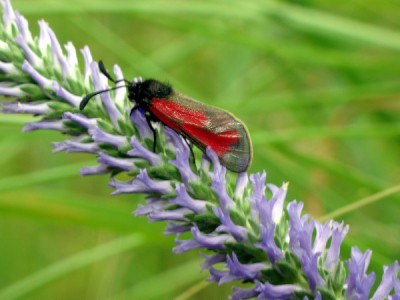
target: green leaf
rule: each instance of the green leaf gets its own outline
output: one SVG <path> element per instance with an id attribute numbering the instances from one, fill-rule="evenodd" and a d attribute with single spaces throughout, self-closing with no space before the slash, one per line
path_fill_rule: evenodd
<path id="1" fill-rule="evenodd" d="M 313 299 L 314 297 L 314 296 L 311 292 L 307 291 L 295 291 L 294 294 L 294 299 L 297 300 L 304 300 L 305 297 L 308 297 L 308 299 Z"/>
<path id="2" fill-rule="evenodd" d="M 334 294 L 333 294 L 328 290 L 321 288 L 317 288 L 317 289 L 321 294 L 322 299 L 331 300 L 335 300 L 337 299 Z"/>
<path id="3" fill-rule="evenodd" d="M 215 196 L 211 190 L 209 186 L 200 181 L 201 182 L 195 182 L 191 181 L 189 182 L 190 188 L 187 192 L 192 196 L 197 199 L 203 199 L 211 202 L 215 200 Z"/>
<path id="4" fill-rule="evenodd" d="M 98 119 L 97 121 L 97 125 L 104 131 L 112 134 L 116 134 L 117 133 L 116 130 L 112 124 L 108 121 L 106 121 L 102 119 Z"/>
<path id="5" fill-rule="evenodd" d="M 264 250 L 260 249 L 249 243 L 241 242 L 243 243 L 225 243 L 226 247 L 232 252 L 234 252 L 237 256 L 240 262 L 245 264 L 248 263 L 255 263 L 259 262 L 268 261 L 268 258 Z"/>
<path id="6" fill-rule="evenodd" d="M 204 213 L 206 214 L 194 215 L 190 218 L 195 224 L 196 224 L 200 231 L 207 234 L 210 233 L 214 232 L 217 227 L 221 224 L 219 219 L 214 214 L 208 213 Z"/>
<path id="7" fill-rule="evenodd" d="M 130 120 L 122 120 L 118 119 L 118 125 L 121 131 L 121 134 L 127 136 L 138 135 L 137 130 L 135 130 L 135 128 Z"/>
<path id="8" fill-rule="evenodd" d="M 44 99 L 48 98 L 47 96 L 38 85 L 26 83 L 27 84 L 20 85 L 21 90 L 27 94 L 29 99 Z"/>
<path id="9" fill-rule="evenodd" d="M 285 283 L 295 283 L 297 279 L 299 274 L 299 270 L 295 268 L 287 262 L 285 261 L 278 261 L 277 263 L 276 261 L 276 266 L 279 271 L 279 272 L 284 280 Z"/>
<path id="10" fill-rule="evenodd" d="M 230 209 L 230 216 L 233 223 L 240 226 L 245 227 L 246 225 L 246 219 L 244 214 L 243 211 L 239 211 L 234 209 Z"/>
<path id="11" fill-rule="evenodd" d="M 170 164 L 165 164 L 165 165 L 158 167 L 148 167 L 147 169 L 149 176 L 156 179 L 165 180 L 171 180 L 173 179 L 178 180 L 180 179 L 180 175 L 176 167 Z"/>
<path id="12" fill-rule="evenodd" d="M 47 101 L 48 106 L 55 111 L 58 111 L 63 112 L 67 111 L 71 112 L 73 109 L 70 104 L 64 102 L 54 101 Z M 76 124 L 75 122 L 72 123 Z"/>

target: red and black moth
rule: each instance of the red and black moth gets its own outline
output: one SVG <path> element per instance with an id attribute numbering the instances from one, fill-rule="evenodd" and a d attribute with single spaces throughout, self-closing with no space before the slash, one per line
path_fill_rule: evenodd
<path id="1" fill-rule="evenodd" d="M 176 91 L 169 85 L 153 79 L 128 81 L 124 79 L 128 93 L 128 99 L 134 103 L 132 110 L 143 109 L 146 113 L 146 117 L 149 124 L 153 131 L 154 139 L 156 138 L 155 131 L 151 124 L 151 121 L 160 122 L 172 129 L 195 145 L 204 152 L 208 146 L 218 155 L 221 164 L 225 165 L 227 169 L 237 173 L 246 171 L 249 167 L 252 157 L 252 146 L 248 131 L 244 124 L 232 114 L 226 111 L 204 104 Z M 110 89 L 96 92 L 88 95 L 83 99 L 80 105 L 80 110 L 84 109 L 90 99 L 100 93 L 118 88 L 118 86 Z M 115 83 L 117 83 L 106 70 L 101 60 L 99 63 L 100 71 L 109 79 Z"/>

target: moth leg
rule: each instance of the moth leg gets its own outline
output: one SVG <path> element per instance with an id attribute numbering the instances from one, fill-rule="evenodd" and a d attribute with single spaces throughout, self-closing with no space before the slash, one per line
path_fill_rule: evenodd
<path id="1" fill-rule="evenodd" d="M 153 152 L 156 152 L 156 146 L 157 138 L 156 131 L 151 122 L 151 116 L 146 114 L 146 120 L 149 126 L 149 127 L 153 133 Z"/>
<path id="2" fill-rule="evenodd" d="M 130 117 L 132 117 L 133 112 L 138 109 L 139 109 L 139 105 L 135 104 L 131 110 L 130 113 Z"/>
<path id="3" fill-rule="evenodd" d="M 184 139 L 188 146 L 190 150 L 191 155 L 193 164 L 196 165 L 195 154 L 194 156 L 193 146 L 188 139 L 184 138 Z"/>
<path id="4" fill-rule="evenodd" d="M 151 116 L 147 114 L 145 114 L 145 116 L 147 123 L 153 134 L 153 152 L 155 152 L 156 148 L 156 131 L 151 122 Z M 130 116 L 132 116 L 133 112 L 138 109 L 140 108 L 140 106 L 135 104 L 133 108 L 131 109 Z"/>

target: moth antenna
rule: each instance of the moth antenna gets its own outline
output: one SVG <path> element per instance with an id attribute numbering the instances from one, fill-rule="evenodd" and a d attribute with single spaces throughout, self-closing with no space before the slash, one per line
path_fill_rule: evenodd
<path id="1" fill-rule="evenodd" d="M 116 80 L 110 75 L 106 69 L 102 60 L 99 60 L 99 68 L 100 72 L 104 75 L 111 81 L 114 83 L 117 83 L 123 81 L 129 84 L 131 83 L 128 80 L 124 79 Z"/>
<path id="2" fill-rule="evenodd" d="M 80 103 L 79 107 L 81 111 L 82 110 L 86 107 L 86 106 L 90 100 L 91 99 L 97 95 L 102 93 L 118 89 L 119 88 L 126 87 L 128 86 L 117 86 L 119 87 L 115 87 L 108 89 L 102 90 L 91 93 L 85 96 Z"/>
<path id="3" fill-rule="evenodd" d="M 115 83 L 116 83 L 116 80 L 112 78 L 112 76 L 110 75 L 106 69 L 102 60 L 100 60 L 99 63 L 98 62 L 100 72 L 104 75 L 111 81 Z"/>

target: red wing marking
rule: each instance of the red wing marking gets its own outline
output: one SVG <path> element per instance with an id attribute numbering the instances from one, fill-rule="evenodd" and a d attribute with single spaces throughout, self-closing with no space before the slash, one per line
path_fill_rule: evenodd
<path id="1" fill-rule="evenodd" d="M 154 98 L 150 107 L 150 111 L 162 122 L 171 128 L 175 130 L 179 131 L 178 124 L 190 124 L 201 127 L 206 125 L 207 121 L 207 116 L 201 111 L 190 109 L 181 105 L 178 103 L 164 99 L 160 99 Z"/>
<path id="2" fill-rule="evenodd" d="M 190 124 L 183 124 L 182 129 L 185 133 L 192 137 L 206 146 L 210 146 L 214 150 L 219 157 L 229 151 L 230 147 L 237 142 L 240 138 L 239 132 L 236 130 L 228 130 L 221 132 L 217 134 L 212 132 L 206 128 L 197 127 Z"/>
<path id="3" fill-rule="evenodd" d="M 229 148 L 240 140 L 241 136 L 239 130 L 228 128 L 224 128 L 223 122 L 219 124 L 212 126 L 212 122 L 203 111 L 199 110 L 191 109 L 176 102 L 165 99 L 161 99 L 153 98 L 149 109 L 152 114 L 163 123 L 172 129 L 182 134 L 183 133 L 191 140 L 198 144 L 203 144 L 205 147 L 210 146 L 219 157 L 230 151 Z M 214 129 L 214 130 L 209 129 L 211 125 Z"/>

